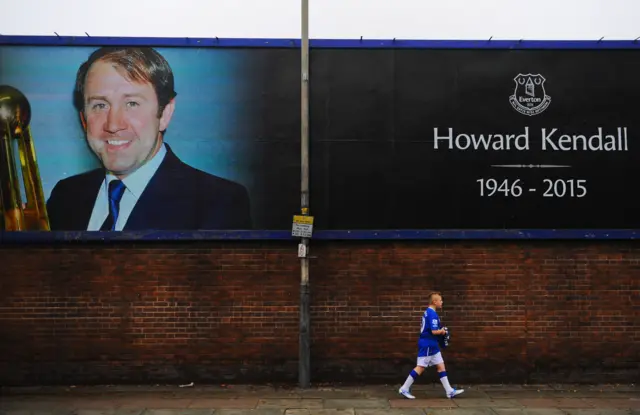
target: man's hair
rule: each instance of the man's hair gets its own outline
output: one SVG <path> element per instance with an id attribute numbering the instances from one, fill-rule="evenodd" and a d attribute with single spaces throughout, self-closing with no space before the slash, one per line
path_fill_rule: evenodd
<path id="1" fill-rule="evenodd" d="M 159 106 L 158 117 L 160 117 L 165 107 L 177 94 L 174 89 L 174 78 L 172 70 L 165 58 L 154 49 L 149 47 L 102 47 L 91 54 L 86 62 L 81 65 L 77 73 L 74 94 L 74 104 L 78 111 L 84 111 L 85 101 L 84 94 L 87 75 L 92 65 L 98 61 L 109 62 L 124 70 L 128 79 L 133 82 L 147 82 L 152 85 L 156 93 Z"/>
<path id="2" fill-rule="evenodd" d="M 428 297 L 428 303 L 429 305 L 433 303 L 433 300 L 435 296 L 437 296 L 442 297 L 440 292 L 431 292 Z"/>

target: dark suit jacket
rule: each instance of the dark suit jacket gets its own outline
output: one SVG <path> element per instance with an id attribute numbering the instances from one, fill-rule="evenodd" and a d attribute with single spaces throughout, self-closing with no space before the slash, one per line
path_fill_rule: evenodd
<path id="1" fill-rule="evenodd" d="M 165 142 L 167 154 L 137 202 L 123 230 L 242 230 L 251 228 L 250 205 L 246 189 L 241 185 L 209 174 L 182 163 Z M 61 230 L 86 230 L 92 213 L 98 191 L 105 177 L 105 171 L 101 168 L 61 180 L 56 184 L 47 203 L 47 208 L 52 231 Z"/>

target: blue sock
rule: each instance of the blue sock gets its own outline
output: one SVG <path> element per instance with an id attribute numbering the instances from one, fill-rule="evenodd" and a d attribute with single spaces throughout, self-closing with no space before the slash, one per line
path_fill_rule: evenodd
<path id="1" fill-rule="evenodd" d="M 415 370 L 412 370 L 406 380 L 401 389 L 405 391 L 410 391 L 410 389 L 415 379 L 416 379 L 420 376 L 419 375 Z"/>
<path id="2" fill-rule="evenodd" d="M 442 384 L 447 394 L 451 393 L 453 390 L 449 383 L 447 373 L 446 371 L 442 371 L 444 372 L 439 372 L 439 377 Z"/>

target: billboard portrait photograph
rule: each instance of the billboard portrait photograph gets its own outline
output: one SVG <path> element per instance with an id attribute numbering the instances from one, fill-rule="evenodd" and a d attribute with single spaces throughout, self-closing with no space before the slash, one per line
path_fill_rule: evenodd
<path id="1" fill-rule="evenodd" d="M 32 230 L 70 231 L 219 230 L 247 230 L 262 226 L 278 227 L 277 223 L 265 223 L 258 211 L 265 208 L 261 203 L 259 170 L 265 167 L 259 157 L 268 153 L 260 150 L 261 102 L 251 94 L 261 90 L 261 55 L 242 50 L 217 50 L 114 46 L 95 47 L 73 46 L 1 46 L 0 51 L 0 106 L 2 117 L 2 165 L 3 229 L 9 231 Z"/>

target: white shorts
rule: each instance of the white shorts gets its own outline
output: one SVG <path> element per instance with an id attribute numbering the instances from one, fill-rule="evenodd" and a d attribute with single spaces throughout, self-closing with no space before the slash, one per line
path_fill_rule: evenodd
<path id="1" fill-rule="evenodd" d="M 426 367 L 434 366 L 444 362 L 440 351 L 434 355 L 428 356 L 422 356 L 417 358 L 417 366 Z"/>

